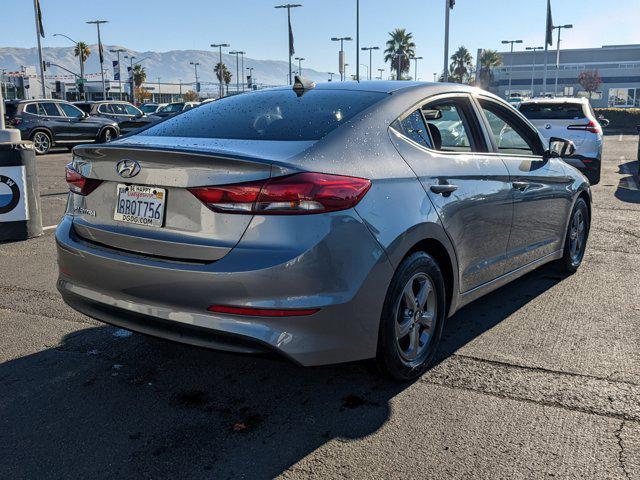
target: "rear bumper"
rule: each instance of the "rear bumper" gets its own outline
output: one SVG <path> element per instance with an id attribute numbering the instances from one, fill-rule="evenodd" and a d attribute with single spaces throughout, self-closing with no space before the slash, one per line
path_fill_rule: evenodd
<path id="1" fill-rule="evenodd" d="M 297 363 L 307 366 L 359 360 L 375 356 L 380 313 L 393 270 L 382 250 L 355 212 L 348 211 L 314 217 L 314 227 L 297 224 L 296 229 L 298 250 L 288 250 L 285 245 L 275 252 L 274 242 L 287 236 L 285 218 L 254 219 L 239 244 L 221 260 L 206 264 L 179 263 L 139 256 L 89 243 L 75 234 L 71 216 L 65 216 L 56 231 L 60 275 L 57 286 L 63 298 L 72 308 L 101 321 L 139 332 L 204 347 L 244 353 L 255 353 L 274 350 Z M 212 313 L 206 310 L 209 305 L 227 305 L 278 309 L 321 308 L 311 316 L 270 318 Z"/>

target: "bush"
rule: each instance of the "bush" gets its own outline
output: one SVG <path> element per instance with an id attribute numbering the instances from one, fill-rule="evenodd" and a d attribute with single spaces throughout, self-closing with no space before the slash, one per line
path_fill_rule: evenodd
<path id="1" fill-rule="evenodd" d="M 601 115 L 610 121 L 608 129 L 636 131 L 636 126 L 640 124 L 640 108 L 594 108 L 597 117 Z"/>

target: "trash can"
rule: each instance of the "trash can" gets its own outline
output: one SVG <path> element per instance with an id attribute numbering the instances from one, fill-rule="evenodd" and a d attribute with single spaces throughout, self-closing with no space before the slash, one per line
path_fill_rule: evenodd
<path id="1" fill-rule="evenodd" d="M 35 151 L 31 142 L 18 140 L 14 137 L 9 141 L 0 144 L 0 242 L 11 240 L 22 240 L 38 236 L 43 233 Z"/>

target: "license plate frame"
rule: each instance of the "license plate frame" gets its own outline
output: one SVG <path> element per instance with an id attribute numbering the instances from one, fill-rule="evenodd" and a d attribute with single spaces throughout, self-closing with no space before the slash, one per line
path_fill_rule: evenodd
<path id="1" fill-rule="evenodd" d="M 160 228 L 164 226 L 166 206 L 166 189 L 153 186 L 124 184 L 120 183 L 116 187 L 116 203 L 113 217 L 115 221 L 147 227 Z"/>

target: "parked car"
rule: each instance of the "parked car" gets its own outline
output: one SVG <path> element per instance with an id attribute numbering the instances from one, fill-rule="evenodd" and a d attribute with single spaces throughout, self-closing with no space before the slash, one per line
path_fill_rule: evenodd
<path id="1" fill-rule="evenodd" d="M 589 180 L 592 185 L 599 183 L 601 174 L 601 163 L 603 140 L 603 134 L 602 127 L 587 98 L 541 98 L 523 101 L 519 107 L 520 112 L 536 127 L 547 141 L 553 137 L 561 137 L 569 139 L 575 144 L 576 152 L 570 157 L 565 158 L 566 162 L 580 170 Z M 603 118 L 603 124 L 609 124 Z"/>
<path id="2" fill-rule="evenodd" d="M 117 122 L 120 129 L 121 134 L 126 134 L 153 123 L 153 121 L 139 109 L 128 102 L 107 100 L 109 101 L 96 101 L 74 102 L 74 105 L 90 115 L 110 119 Z"/>
<path id="3" fill-rule="evenodd" d="M 175 103 L 170 103 L 161 108 L 156 111 L 153 115 L 154 116 L 164 119 L 178 114 L 196 107 L 199 105 L 199 102 L 173 102 Z"/>
<path id="4" fill-rule="evenodd" d="M 17 100 L 5 102 L 5 114 L 8 125 L 20 130 L 22 139 L 33 141 L 36 153 L 40 155 L 48 153 L 53 146 L 62 146 L 71 147 L 80 143 L 95 142 L 106 143 L 118 137 L 120 130 L 116 122 L 109 119 L 90 116 L 72 104 L 66 101 L 45 99 L 46 100 Z"/>
<path id="5" fill-rule="evenodd" d="M 142 112 L 147 115 L 155 113 L 162 108 L 168 104 L 164 103 L 144 103 L 139 107 Z"/>
<path id="6" fill-rule="evenodd" d="M 587 179 L 559 158 L 572 150 L 571 141 L 553 138 L 546 146 L 535 128 L 509 104 L 488 92 L 464 85 L 377 81 L 296 85 L 228 97 L 168 119 L 141 132 L 100 147 L 76 147 L 74 161 L 66 167 L 70 194 L 67 210 L 56 231 L 59 271 L 58 288 L 66 303 L 89 316 L 126 329 L 201 346 L 244 353 L 275 352 L 303 366 L 377 358 L 382 370 L 403 381 L 424 373 L 435 354 L 445 320 L 468 303 L 552 260 L 565 272 L 574 272 L 582 262 L 589 229 L 591 197 Z M 514 131 L 507 147 L 497 138 L 505 128 Z M 455 129 L 457 136 L 443 135 L 440 130 Z"/>

